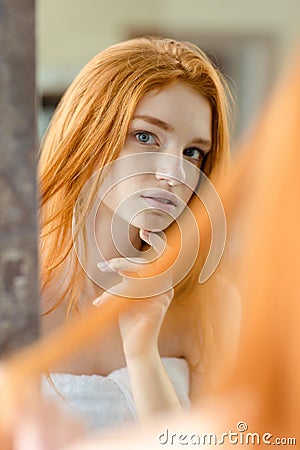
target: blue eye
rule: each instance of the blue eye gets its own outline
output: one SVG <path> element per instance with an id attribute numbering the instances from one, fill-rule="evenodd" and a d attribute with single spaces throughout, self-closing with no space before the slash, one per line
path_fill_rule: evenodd
<path id="1" fill-rule="evenodd" d="M 205 156 L 203 151 L 200 149 L 195 147 L 192 147 L 188 148 L 183 151 L 183 155 L 188 157 L 198 162 L 201 162 L 204 156 Z"/>
<path id="2" fill-rule="evenodd" d="M 142 131 L 144 132 L 138 132 L 134 134 L 136 138 L 140 143 L 144 144 L 148 144 L 153 145 L 151 144 L 156 144 L 157 142 L 155 138 L 151 133 Z"/>

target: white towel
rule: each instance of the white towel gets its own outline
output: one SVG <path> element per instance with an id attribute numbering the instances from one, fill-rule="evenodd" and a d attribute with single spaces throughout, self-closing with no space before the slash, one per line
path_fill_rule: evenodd
<path id="1" fill-rule="evenodd" d="M 91 375 L 84 375 L 62 374 L 61 373 L 51 374 L 51 378 L 56 388 L 59 392 L 63 399 L 55 391 L 46 378 L 43 379 L 43 394 L 52 398 L 56 398 L 66 412 L 78 418 L 85 423 L 88 429 L 94 430 L 98 430 L 107 428 L 136 421 L 136 413 L 134 404 L 131 393 L 129 377 L 127 367 L 113 371 L 109 376 Z M 187 362 L 183 359 L 179 358 L 163 358 L 162 360 L 179 399 L 184 408 L 188 408 L 190 403 L 188 395 L 189 391 L 189 371 Z"/>

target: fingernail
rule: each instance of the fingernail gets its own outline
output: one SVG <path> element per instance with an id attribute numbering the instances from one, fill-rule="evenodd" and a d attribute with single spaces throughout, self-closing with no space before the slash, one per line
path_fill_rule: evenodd
<path id="1" fill-rule="evenodd" d="M 99 306 L 99 305 L 101 302 L 102 301 L 101 296 L 97 298 L 91 303 L 95 306 Z"/>
<path id="2" fill-rule="evenodd" d="M 140 237 L 149 244 L 150 242 L 149 243 L 150 234 L 151 232 L 147 230 L 141 229 L 140 230 Z"/>

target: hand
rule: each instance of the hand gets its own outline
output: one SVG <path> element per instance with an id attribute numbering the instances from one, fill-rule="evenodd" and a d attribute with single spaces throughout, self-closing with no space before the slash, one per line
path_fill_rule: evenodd
<path id="1" fill-rule="evenodd" d="M 107 291 L 93 302 L 96 306 L 105 302 L 119 302 L 120 306 L 119 324 L 121 336 L 123 341 L 123 346 L 126 358 L 136 358 L 147 357 L 154 352 L 158 352 L 158 338 L 162 323 L 170 303 L 174 294 L 171 277 L 169 273 L 149 278 L 142 278 L 144 272 L 149 262 L 146 258 L 137 258 L 129 260 L 124 258 L 116 258 L 98 265 L 101 271 L 107 272 L 116 271 L 122 276 L 122 282 L 112 288 L 111 292 Z M 152 233 L 141 230 L 140 235 L 143 240 L 147 242 L 156 253 L 160 254 L 165 244 L 162 238 L 156 233 Z M 141 278 L 133 277 L 133 273 L 140 277 Z M 128 301 L 123 298 L 128 296 Z"/>

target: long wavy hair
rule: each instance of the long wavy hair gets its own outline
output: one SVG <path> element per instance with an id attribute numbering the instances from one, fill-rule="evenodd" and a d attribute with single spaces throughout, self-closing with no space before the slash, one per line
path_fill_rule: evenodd
<path id="1" fill-rule="evenodd" d="M 67 90 L 55 112 L 41 147 L 38 171 L 39 189 L 41 198 L 40 221 L 41 237 L 40 235 L 41 275 L 42 292 L 61 271 L 65 263 L 68 267 L 68 281 L 62 282 L 60 288 L 54 291 L 51 311 L 66 299 L 69 311 L 77 308 L 77 301 L 85 287 L 84 273 L 73 250 L 72 219 L 74 207 L 82 188 L 96 170 L 117 159 L 123 147 L 134 112 L 140 100 L 150 91 L 168 86 L 176 82 L 183 82 L 208 100 L 212 111 L 212 148 L 202 169 L 207 176 L 211 176 L 214 168 L 223 166 L 227 162 L 229 153 L 228 110 L 228 96 L 229 90 L 223 77 L 203 52 L 193 44 L 179 42 L 169 39 L 147 37 L 131 40 L 114 45 L 95 56 L 82 70 Z M 187 278 L 175 288 L 175 296 L 187 298 L 195 286 L 200 269 L 196 265 Z M 88 199 L 84 203 L 77 226 L 77 234 L 83 229 L 87 216 L 99 187 L 99 179 L 96 179 Z"/>

